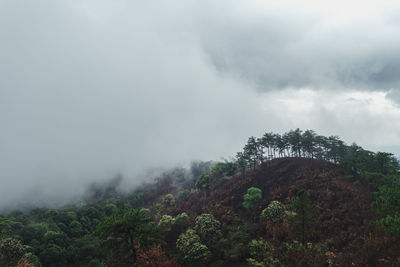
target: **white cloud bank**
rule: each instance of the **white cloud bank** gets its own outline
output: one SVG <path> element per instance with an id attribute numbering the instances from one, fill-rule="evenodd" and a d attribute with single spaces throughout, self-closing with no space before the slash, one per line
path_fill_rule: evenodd
<path id="1" fill-rule="evenodd" d="M 0 1 L 0 207 L 27 202 L 51 204 L 66 201 L 81 194 L 88 183 L 112 177 L 117 173 L 124 174 L 129 184 L 139 183 L 140 175 L 146 168 L 171 165 L 195 159 L 217 159 L 231 156 L 242 147 L 250 135 L 260 136 L 264 131 L 284 132 L 292 128 L 311 128 L 322 134 L 338 134 L 347 142 L 356 141 L 369 149 L 387 148 L 395 153 L 400 130 L 399 110 L 393 101 L 398 100 L 399 40 L 397 32 L 396 5 L 376 9 L 371 3 L 367 17 L 354 6 L 345 17 L 322 6 L 312 9 L 291 5 L 290 0 L 272 7 L 264 1 L 79 1 Z"/>

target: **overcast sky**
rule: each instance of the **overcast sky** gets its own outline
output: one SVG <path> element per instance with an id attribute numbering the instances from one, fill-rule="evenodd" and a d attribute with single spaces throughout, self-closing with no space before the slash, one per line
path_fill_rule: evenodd
<path id="1" fill-rule="evenodd" d="M 261 136 L 265 131 L 281 133 L 295 128 L 312 129 L 323 135 L 338 135 L 348 143 L 355 141 L 367 149 L 388 151 L 400 156 L 400 5 L 394 1 L 279 1 L 246 0 L 162 0 L 62 1 L 0 0 L 0 206 L 14 205 L 27 201 L 40 204 L 62 202 L 82 193 L 89 183 L 110 178 L 121 172 L 127 185 L 137 184 L 146 168 L 171 166 L 186 163 L 192 159 L 215 160 L 232 156 L 241 149 L 249 136 Z"/>

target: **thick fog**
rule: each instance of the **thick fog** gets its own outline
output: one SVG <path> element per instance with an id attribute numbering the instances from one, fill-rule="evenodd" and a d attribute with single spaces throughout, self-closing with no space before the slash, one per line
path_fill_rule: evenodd
<path id="1" fill-rule="evenodd" d="M 293 128 L 312 129 L 323 135 L 339 135 L 347 142 L 355 141 L 368 149 L 392 152 L 399 155 L 400 149 L 397 145 L 400 133 L 400 72 L 400 5 L 394 2 L 364 1 L 350 5 L 344 1 L 329 5 L 306 0 L 302 6 L 295 1 L 281 1 L 277 4 L 254 0 L 206 1 L 179 0 L 167 1 L 27 1 L 0 0 L 0 208 L 24 204 L 55 205 L 79 198 L 91 182 L 106 180 L 122 173 L 125 187 L 134 186 L 144 180 L 147 169 L 185 164 L 194 159 L 213 160 L 234 156 L 251 135 L 260 136 L 266 131 L 282 133 Z"/>

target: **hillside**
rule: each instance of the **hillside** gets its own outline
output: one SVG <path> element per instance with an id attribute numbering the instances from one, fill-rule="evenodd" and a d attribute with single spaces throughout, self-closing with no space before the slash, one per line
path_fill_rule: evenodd
<path id="1" fill-rule="evenodd" d="M 192 195 L 190 199 L 182 203 L 177 207 L 176 212 L 188 211 L 196 215 L 206 212 L 218 214 L 220 209 L 224 211 L 218 219 L 225 220 L 232 220 L 226 215 L 230 214 L 249 219 L 253 215 L 258 216 L 262 207 L 266 207 L 274 199 L 288 205 L 298 190 L 303 189 L 307 190 L 321 212 L 318 223 L 321 227 L 333 222 L 335 218 L 341 221 L 344 230 L 349 227 L 362 225 L 363 219 L 370 219 L 373 215 L 371 211 L 371 194 L 368 189 L 361 185 L 354 185 L 351 180 L 344 177 L 344 172 L 336 165 L 325 161 L 302 158 L 282 158 L 273 160 L 258 166 L 253 170 L 249 170 L 244 178 L 239 174 L 213 188 L 208 195 L 203 192 Z M 251 214 L 242 205 L 244 195 L 249 187 L 259 187 L 262 191 L 262 202 Z M 329 230 L 322 227 L 321 230 Z"/>
<path id="2" fill-rule="evenodd" d="M 257 221 L 262 209 L 268 206 L 271 201 L 276 200 L 288 205 L 299 190 L 304 189 L 308 192 L 318 208 L 318 213 L 316 229 L 319 234 L 313 237 L 313 242 L 330 241 L 337 252 L 346 251 L 352 248 L 360 248 L 367 221 L 372 220 L 374 215 L 371 209 L 372 194 L 367 188 L 361 184 L 356 185 L 349 179 L 345 177 L 344 172 L 339 166 L 326 161 L 304 158 L 279 158 L 262 164 L 248 171 L 244 177 L 239 174 L 226 181 L 215 186 L 209 193 L 201 192 L 192 195 L 189 200 L 180 203 L 174 211 L 175 215 L 185 211 L 194 217 L 203 213 L 211 213 L 223 223 L 230 224 L 235 216 L 245 221 Z M 262 200 L 255 210 L 249 211 L 243 207 L 243 196 L 249 187 L 259 187 L 262 191 Z"/>

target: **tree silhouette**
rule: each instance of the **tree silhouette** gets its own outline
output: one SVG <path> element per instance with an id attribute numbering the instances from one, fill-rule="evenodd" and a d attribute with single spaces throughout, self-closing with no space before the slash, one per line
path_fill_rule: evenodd
<path id="1" fill-rule="evenodd" d="M 315 139 L 316 135 L 314 131 L 310 130 L 306 130 L 302 135 L 301 146 L 304 152 L 302 153 L 309 157 L 314 158 L 315 150 L 316 150 L 315 147 L 316 142 Z"/>
<path id="2" fill-rule="evenodd" d="M 244 153 L 246 156 L 247 159 L 248 157 L 249 162 L 253 168 L 254 170 L 259 161 L 260 156 L 259 155 L 261 150 L 258 143 L 257 142 L 255 137 L 250 137 L 248 140 L 248 141 L 244 148 Z"/>

